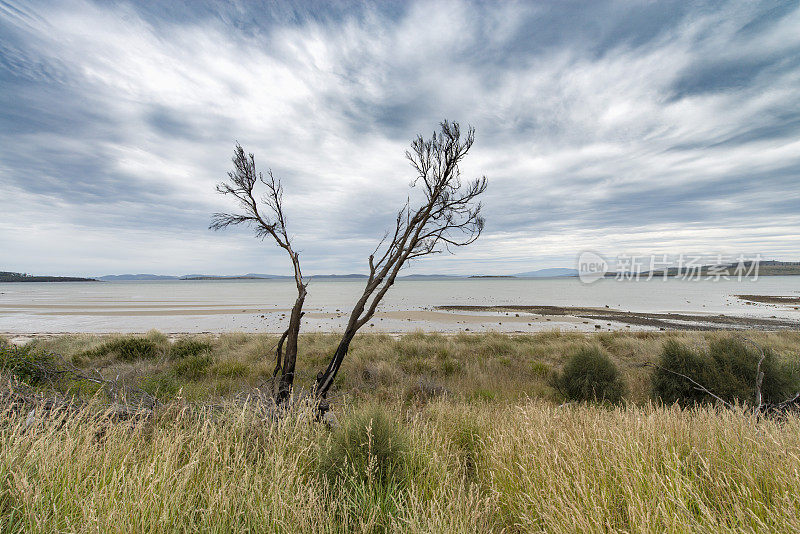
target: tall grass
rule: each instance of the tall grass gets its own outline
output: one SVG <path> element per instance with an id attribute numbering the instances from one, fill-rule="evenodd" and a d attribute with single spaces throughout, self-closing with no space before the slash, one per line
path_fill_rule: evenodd
<path id="1" fill-rule="evenodd" d="M 394 338 L 387 335 L 369 334 L 357 336 L 337 378 L 336 388 L 355 400 L 388 402 L 406 399 L 413 402 L 445 392 L 458 400 L 516 402 L 529 398 L 561 399 L 560 394 L 551 387 L 550 375 L 564 368 L 570 356 L 590 347 L 598 347 L 613 361 L 625 386 L 624 401 L 645 404 L 651 397 L 651 370 L 641 366 L 645 362 L 657 362 L 666 341 L 674 341 L 689 347 L 710 347 L 737 334 L 729 332 L 612 332 L 593 334 L 553 332 L 525 335 L 509 335 L 497 333 L 446 335 L 417 332 Z M 190 400 L 205 400 L 259 385 L 272 376 L 277 337 L 272 335 L 232 333 L 218 336 L 201 335 L 185 336 L 171 342 L 162 333 L 152 332 L 142 336 L 101 336 L 83 335 L 40 338 L 30 344 L 29 349 L 55 352 L 89 371 L 100 368 L 106 376 L 141 381 L 144 388 L 167 398 L 179 397 Z M 311 387 L 318 372 L 325 367 L 339 340 L 335 334 L 304 334 L 300 339 L 295 383 L 301 388 Z M 774 352 L 776 363 L 800 362 L 800 332 L 748 332 L 748 337 Z"/>
<path id="2" fill-rule="evenodd" d="M 215 415 L 192 412 L 174 403 L 144 423 L 107 425 L 84 410 L 57 422 L 46 419 L 26 428 L 24 415 L 4 414 L 0 418 L 0 532 L 526 532 L 796 532 L 800 530 L 800 420 L 770 421 L 710 408 L 603 408 L 583 405 L 560 408 L 537 400 L 509 405 L 471 404 L 439 399 L 415 409 L 386 403 L 377 417 L 364 408 L 340 408 L 341 428 L 330 432 L 301 411 L 276 423 L 264 423 L 252 409 L 231 405 Z M 328 476 L 331 465 L 343 466 L 356 445 L 374 438 L 373 431 L 403 442 L 383 448 L 383 460 L 370 460 L 368 451 L 354 461 L 352 476 Z M 385 467 L 391 477 L 368 476 Z M 341 447 L 330 447 L 338 438 Z"/>

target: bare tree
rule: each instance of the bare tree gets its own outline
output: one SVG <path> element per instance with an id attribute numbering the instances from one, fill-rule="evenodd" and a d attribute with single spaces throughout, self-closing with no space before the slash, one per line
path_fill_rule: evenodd
<path id="1" fill-rule="evenodd" d="M 412 208 L 409 200 L 397 214 L 394 229 L 387 233 L 368 259 L 369 275 L 364 291 L 352 310 L 346 328 L 326 370 L 317 375 L 315 390 L 321 412 L 328 410 L 326 398 L 357 331 L 372 318 L 385 295 L 394 282 L 401 268 L 411 260 L 470 244 L 478 238 L 484 227 L 484 220 L 481 215 L 481 204 L 475 200 L 485 191 L 487 183 L 485 176 L 462 185 L 459 165 L 474 143 L 474 129 L 470 126 L 463 138 L 459 124 L 445 121 L 440 124 L 440 130 L 427 140 L 420 136 L 411 143 L 411 150 L 406 155 L 417 175 L 411 186 L 420 186 L 424 194 L 424 199 L 417 208 Z"/>
<path id="2" fill-rule="evenodd" d="M 273 393 L 277 404 L 281 404 L 290 397 L 294 378 L 298 344 L 298 338 L 307 284 L 303 279 L 300 266 L 299 255 L 293 248 L 286 227 L 286 221 L 282 206 L 283 198 L 283 190 L 280 180 L 276 180 L 270 169 L 267 179 L 257 170 L 253 154 L 246 155 L 242 147 L 237 143 L 233 159 L 234 171 L 228 173 L 228 180 L 217 185 L 217 192 L 226 195 L 232 195 L 238 202 L 240 213 L 214 213 L 209 229 L 220 230 L 232 225 L 244 224 L 252 227 L 259 238 L 271 237 L 275 243 L 286 251 L 292 261 L 294 278 L 297 289 L 297 297 L 291 311 L 289 326 L 280 338 L 276 350 L 276 366 L 273 373 Z M 263 185 L 266 192 L 258 202 L 255 191 L 259 184 Z M 281 376 L 277 378 L 279 371 Z"/>

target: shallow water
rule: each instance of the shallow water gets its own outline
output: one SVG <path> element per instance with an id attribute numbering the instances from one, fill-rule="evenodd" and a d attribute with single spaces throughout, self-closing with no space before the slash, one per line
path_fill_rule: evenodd
<path id="1" fill-rule="evenodd" d="M 595 323 L 567 317 L 544 317 L 525 314 L 517 317 L 494 313 L 456 313 L 436 311 L 434 307 L 444 305 L 535 305 L 605 307 L 634 312 L 678 312 L 700 314 L 719 314 L 800 320 L 800 311 L 793 305 L 747 304 L 734 296 L 738 294 L 782 295 L 800 296 L 800 276 L 767 276 L 754 280 L 689 281 L 677 279 L 641 281 L 602 280 L 586 285 L 575 278 L 535 279 L 481 279 L 399 280 L 390 291 L 374 321 L 364 330 L 398 332 L 420 329 L 450 332 L 463 330 L 534 331 L 557 328 L 568 330 L 595 330 Z M 172 280 L 89 283 L 0 283 L 0 332 L 11 333 L 80 332 L 140 332 L 155 328 L 165 332 L 282 331 L 289 320 L 283 316 L 294 301 L 295 287 L 291 280 L 176 281 Z M 311 282 L 305 308 L 304 331 L 342 330 L 346 322 L 346 314 L 363 288 L 366 280 L 332 280 L 316 279 Z M 603 330 L 622 327 L 601 322 Z"/>

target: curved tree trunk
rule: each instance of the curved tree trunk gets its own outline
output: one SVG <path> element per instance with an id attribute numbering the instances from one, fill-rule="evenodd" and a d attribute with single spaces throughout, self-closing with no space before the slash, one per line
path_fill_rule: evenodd
<path id="1" fill-rule="evenodd" d="M 277 391 L 274 393 L 276 404 L 280 405 L 285 403 L 290 397 L 292 391 L 298 347 L 298 339 L 301 319 L 304 314 L 302 310 L 306 293 L 305 286 L 301 286 L 298 296 L 291 312 L 289 326 L 279 342 L 278 351 L 278 361 L 282 361 L 281 367 L 282 371 L 280 379 L 277 385 Z M 284 338 L 286 341 L 286 348 L 282 358 L 280 352 Z M 274 375 L 277 374 L 278 366 Z"/>
<path id="2" fill-rule="evenodd" d="M 354 307 L 340 342 L 325 371 L 316 376 L 315 395 L 319 412 L 324 413 L 328 410 L 327 396 L 356 332 L 373 317 L 380 303 L 395 281 L 400 269 L 411 260 L 472 243 L 479 237 L 485 222 L 480 214 L 481 204 L 475 200 L 487 189 L 485 176 L 463 185 L 460 176 L 459 163 L 466 155 L 474 142 L 474 130 L 470 127 L 464 140 L 458 124 L 442 121 L 440 131 L 427 140 L 419 136 L 412 144 L 412 150 L 405 154 L 418 174 L 412 185 L 421 184 L 426 200 L 413 210 L 408 203 L 398 212 L 393 234 L 389 231 L 369 258 L 369 277 L 364 291 Z M 382 250 L 382 255 L 375 257 Z"/>
<path id="3" fill-rule="evenodd" d="M 343 335 L 338 346 L 325 371 L 318 374 L 316 379 L 315 392 L 320 411 L 324 413 L 328 407 L 326 397 L 333 383 L 340 366 L 349 349 L 349 346 L 356 332 L 354 329 L 347 329 Z"/>
<path id="4" fill-rule="evenodd" d="M 237 143 L 233 159 L 234 171 L 228 173 L 229 181 L 218 184 L 217 191 L 222 194 L 231 195 L 238 200 L 241 213 L 214 213 L 210 229 L 219 230 L 232 226 L 244 224 L 254 227 L 256 236 L 262 238 L 270 236 L 278 246 L 284 249 L 291 258 L 298 295 L 291 312 L 289 326 L 279 340 L 276 351 L 276 365 L 273 375 L 273 397 L 278 405 L 283 404 L 291 397 L 297 354 L 298 338 L 304 300 L 306 296 L 306 285 L 303 281 L 298 253 L 294 251 L 287 229 L 282 203 L 283 189 L 280 180 L 276 180 L 271 171 L 268 172 L 269 181 L 257 170 L 253 154 L 246 155 L 242 147 Z M 259 183 L 267 188 L 267 194 L 260 199 L 264 208 L 259 208 L 258 196 L 255 189 Z M 276 375 L 283 370 L 279 381 Z M 284 341 L 286 345 L 285 354 L 283 351 Z M 261 212 L 266 207 L 267 213 Z"/>

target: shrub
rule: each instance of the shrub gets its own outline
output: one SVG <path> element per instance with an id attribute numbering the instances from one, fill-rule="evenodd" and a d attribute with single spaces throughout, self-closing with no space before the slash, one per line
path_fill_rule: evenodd
<path id="1" fill-rule="evenodd" d="M 651 377 L 653 395 L 656 399 L 668 404 L 679 403 L 682 407 L 709 400 L 708 395 L 699 390 L 688 380 L 665 370 L 668 370 L 691 377 L 700 384 L 712 383 L 713 367 L 707 355 L 699 352 L 675 340 L 668 340 L 664 345 L 658 363 L 660 369 L 656 369 Z"/>
<path id="2" fill-rule="evenodd" d="M 730 337 L 712 341 L 707 352 L 689 348 L 673 340 L 665 343 L 658 366 L 690 377 L 727 402 L 754 402 L 755 376 L 761 352 L 741 339 Z M 653 395 L 665 403 L 677 402 L 683 406 L 714 401 L 711 396 L 697 389 L 689 380 L 657 368 L 652 377 Z M 762 392 L 764 402 L 777 402 L 787 399 L 798 385 L 797 376 L 786 366 L 781 364 L 773 351 L 765 347 L 764 352 L 765 357 L 761 368 L 764 373 Z"/>
<path id="3" fill-rule="evenodd" d="M 212 346 L 209 342 L 188 338 L 178 339 L 174 344 L 172 344 L 169 351 L 172 358 L 184 358 L 190 356 L 196 356 L 202 353 L 210 353 L 212 350 Z"/>
<path id="4" fill-rule="evenodd" d="M 382 408 L 371 407 L 352 414 L 331 436 L 329 443 L 321 448 L 319 471 L 331 481 L 340 481 L 345 480 L 376 483 L 383 487 L 405 487 L 407 480 L 407 457 L 409 453 L 409 438 L 406 430 Z"/>
<path id="5" fill-rule="evenodd" d="M 711 390 L 726 400 L 754 401 L 756 372 L 761 355 L 760 350 L 738 338 L 732 337 L 713 341 L 709 347 L 709 353 L 716 366 L 718 379 L 716 386 L 719 391 Z M 761 365 L 764 376 L 762 384 L 763 402 L 778 402 L 786 399 L 793 392 L 796 382 L 790 370 L 779 362 L 775 353 L 769 348 L 764 348 L 764 360 Z"/>
<path id="6" fill-rule="evenodd" d="M 31 385 L 36 385 L 56 377 L 59 373 L 60 366 L 55 356 L 51 354 L 32 350 L 28 347 L 17 347 L 11 344 L 2 343 L 0 347 L 0 370 L 14 377 Z"/>
<path id="7" fill-rule="evenodd" d="M 136 337 L 131 336 L 110 340 L 95 348 L 85 353 L 87 356 L 96 357 L 113 357 L 123 361 L 133 361 L 145 359 L 156 359 L 161 352 L 161 348 L 158 342 L 150 338 Z"/>
<path id="8" fill-rule="evenodd" d="M 624 392 L 624 383 L 621 378 L 618 369 L 608 356 L 597 347 L 584 347 L 575 352 L 568 360 L 561 373 L 554 378 L 555 386 L 567 399 L 577 401 L 603 401 L 616 403 L 620 401 Z"/>

